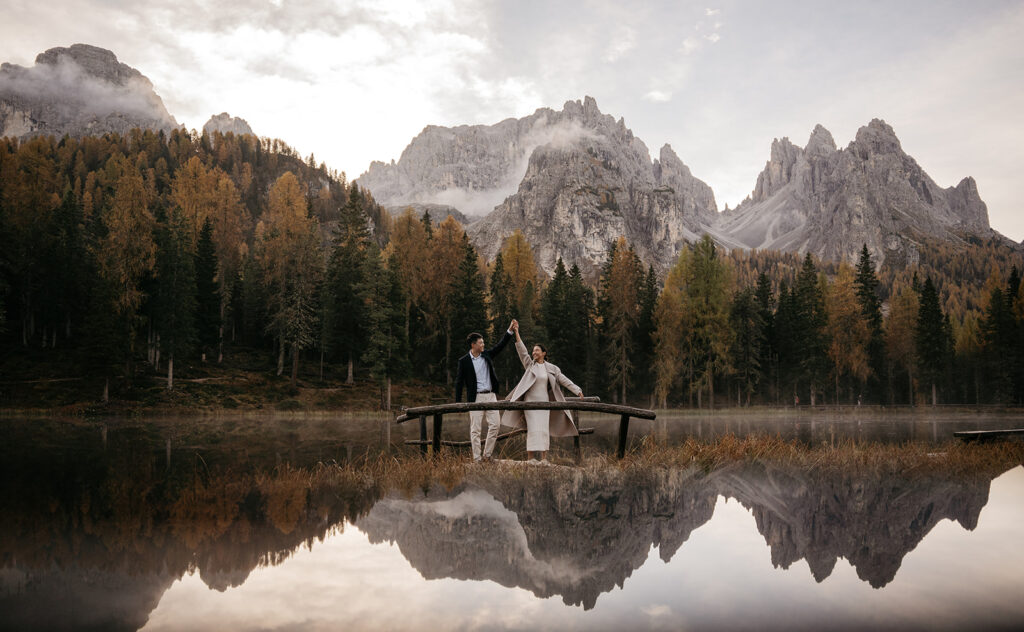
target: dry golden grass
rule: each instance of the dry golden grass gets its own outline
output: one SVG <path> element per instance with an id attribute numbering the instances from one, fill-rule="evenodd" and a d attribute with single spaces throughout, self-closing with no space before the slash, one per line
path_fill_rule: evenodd
<path id="1" fill-rule="evenodd" d="M 691 438 L 681 445 L 667 446 L 646 440 L 617 465 L 622 468 L 679 467 L 697 466 L 708 472 L 736 463 L 762 463 L 814 471 L 833 470 L 868 471 L 906 475 L 920 473 L 941 472 L 952 475 L 979 475 L 992 476 L 1024 462 L 1024 441 L 1002 441 L 990 443 L 966 443 L 956 440 L 937 445 L 920 442 L 892 444 L 846 440 L 809 446 L 795 441 L 787 441 L 775 436 L 751 436 L 740 438 L 730 434 L 711 442 L 701 442 Z"/>
<path id="2" fill-rule="evenodd" d="M 990 479 L 1015 466 L 1024 464 L 1024 441 L 1007 441 L 970 445 L 956 440 L 939 445 L 922 443 L 887 444 L 846 441 L 810 446 L 772 436 L 739 437 L 728 435 L 705 443 L 691 439 L 680 445 L 664 445 L 648 438 L 619 461 L 611 453 L 590 457 L 577 466 L 566 460 L 551 468 L 505 463 L 475 465 L 464 455 L 445 450 L 437 457 L 390 455 L 356 465 L 321 465 L 307 473 L 310 487 L 355 488 L 381 493 L 397 490 L 407 495 L 439 485 L 451 490 L 468 478 L 548 478 L 575 473 L 594 474 L 617 471 L 640 475 L 668 469 L 695 469 L 706 474 L 731 466 L 757 464 L 815 473 L 836 472 L 898 476 L 906 478 L 936 474 L 952 477 L 978 477 Z"/>

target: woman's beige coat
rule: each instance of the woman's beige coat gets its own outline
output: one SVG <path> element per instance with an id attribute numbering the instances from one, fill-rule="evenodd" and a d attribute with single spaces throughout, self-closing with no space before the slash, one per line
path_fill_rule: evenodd
<path id="1" fill-rule="evenodd" d="M 516 340 L 516 349 L 525 370 L 523 377 L 507 398 L 508 401 L 520 401 L 536 380 L 533 370 L 534 362 L 522 340 Z M 549 401 L 565 401 L 560 385 L 578 396 L 582 390 L 565 376 L 558 367 L 549 362 L 545 362 L 548 376 L 548 385 Z M 551 436 L 572 436 L 579 435 L 572 411 L 552 410 L 550 414 L 550 422 L 549 431 Z M 501 426 L 526 429 L 525 417 L 522 410 L 507 410 L 502 413 Z"/>

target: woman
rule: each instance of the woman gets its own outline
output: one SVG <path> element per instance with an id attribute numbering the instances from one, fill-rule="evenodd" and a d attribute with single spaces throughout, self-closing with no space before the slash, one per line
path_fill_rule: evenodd
<path id="1" fill-rule="evenodd" d="M 517 323 L 513 327 L 516 339 L 516 348 L 525 370 L 523 377 L 507 399 L 511 401 L 565 401 L 560 385 L 583 398 L 582 390 L 566 377 L 558 367 L 546 361 L 547 350 L 540 343 L 533 346 L 531 355 L 520 337 Z M 527 452 L 536 456 L 530 461 L 548 464 L 545 455 L 549 448 L 550 436 L 578 436 L 576 425 L 568 410 L 508 410 L 503 413 L 500 424 L 518 429 L 527 428 Z"/>

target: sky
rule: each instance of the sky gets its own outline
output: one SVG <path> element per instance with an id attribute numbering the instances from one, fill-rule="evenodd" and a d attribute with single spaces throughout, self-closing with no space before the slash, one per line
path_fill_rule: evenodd
<path id="1" fill-rule="evenodd" d="M 354 179 L 374 160 L 393 160 L 426 125 L 490 124 L 593 95 L 601 111 L 622 118 L 654 154 L 668 142 L 696 176 L 711 185 L 720 208 L 734 206 L 752 191 L 775 138 L 787 137 L 803 146 L 817 123 L 828 128 L 841 148 L 873 117 L 892 124 L 905 149 L 941 187 L 955 186 L 964 176 L 974 176 L 994 228 L 1017 241 L 1024 239 L 1024 217 L 1017 187 L 1019 165 L 1024 164 L 1024 0 L 859 2 L 791 1 L 627 1 L 305 0 L 151 0 L 1 0 L 0 60 L 30 66 L 39 52 L 80 42 L 106 48 L 150 79 L 172 115 L 190 129 L 199 129 L 211 115 L 225 111 L 247 120 L 258 135 L 275 137 Z"/>

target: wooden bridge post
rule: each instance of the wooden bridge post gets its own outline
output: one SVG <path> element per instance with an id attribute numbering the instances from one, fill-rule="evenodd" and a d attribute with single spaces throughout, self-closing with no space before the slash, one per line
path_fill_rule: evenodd
<path id="1" fill-rule="evenodd" d="M 574 456 L 576 464 L 581 464 L 582 460 L 581 442 L 579 434 L 578 434 L 573 437 L 574 445 Z"/>
<path id="2" fill-rule="evenodd" d="M 433 416 L 433 441 L 432 443 L 434 456 L 436 457 L 440 454 L 442 426 L 443 414 L 438 413 Z"/>
<path id="3" fill-rule="evenodd" d="M 428 451 L 427 437 L 426 420 L 426 415 L 422 415 L 419 417 L 420 427 L 420 450 L 421 454 L 425 455 Z"/>
<path id="4" fill-rule="evenodd" d="M 628 431 L 630 416 L 626 414 L 620 416 L 619 437 L 617 452 L 617 457 L 620 459 L 624 458 L 627 441 Z"/>

